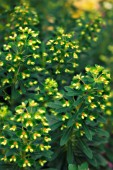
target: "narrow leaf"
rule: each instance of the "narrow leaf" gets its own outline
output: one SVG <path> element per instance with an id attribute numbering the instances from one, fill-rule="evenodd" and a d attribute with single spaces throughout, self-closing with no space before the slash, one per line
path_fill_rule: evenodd
<path id="1" fill-rule="evenodd" d="M 83 143 L 80 139 L 79 143 L 81 147 L 82 150 L 88 158 L 92 159 L 93 158 L 93 154 L 91 149 L 90 149 L 86 143 Z"/>
<path id="2" fill-rule="evenodd" d="M 72 128 L 70 128 L 66 130 L 63 135 L 60 141 L 60 146 L 61 146 L 65 145 L 68 141 L 70 137 L 72 130 Z"/>

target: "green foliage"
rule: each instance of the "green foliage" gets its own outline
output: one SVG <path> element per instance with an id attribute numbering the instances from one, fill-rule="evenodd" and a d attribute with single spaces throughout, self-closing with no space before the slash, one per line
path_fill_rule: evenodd
<path id="1" fill-rule="evenodd" d="M 38 103 L 33 100 L 28 99 L 30 100 L 28 101 L 22 102 L 22 104 L 16 107 L 15 111 L 15 115 L 11 115 L 9 120 L 5 121 L 4 126 L 3 124 L 3 129 L 0 136 L 0 141 L 2 152 L 1 156 L 1 160 L 10 163 L 14 162 L 15 163 L 20 167 L 24 167 L 28 166 L 29 167 L 34 166 L 34 168 L 39 167 L 39 165 L 43 166 L 46 161 L 46 157 L 48 159 L 50 156 L 49 150 L 51 147 L 48 142 L 52 140 L 51 139 L 48 134 L 49 130 L 50 132 L 49 124 L 48 124 L 45 116 L 45 112 L 46 112 L 45 108 L 38 107 Z"/>
<path id="2" fill-rule="evenodd" d="M 74 160 L 72 161 L 73 156 L 76 160 L 77 162 L 77 158 L 85 156 L 88 160 L 89 159 L 97 162 L 94 166 L 98 166 L 103 164 L 97 159 L 97 155 L 94 154 L 98 147 L 102 146 L 102 143 L 106 143 L 109 136 L 109 135 L 106 131 L 102 131 L 100 125 L 104 116 L 103 111 L 104 113 L 106 101 L 109 96 L 108 97 L 109 92 L 106 88 L 107 83 L 108 84 L 110 76 L 103 67 L 97 65 L 94 67 L 86 67 L 86 75 L 84 76 L 81 74 L 74 76 L 71 82 L 71 86 L 66 86 L 64 87 L 65 91 L 63 93 L 63 98 L 57 101 L 49 103 L 49 107 L 50 107 L 56 112 L 55 115 L 55 122 L 57 117 L 57 122 L 61 122 L 60 124 L 56 124 L 56 128 L 54 122 L 51 125 L 51 130 L 53 127 L 53 131 L 57 129 L 60 131 L 58 132 L 62 134 L 60 141 L 60 146 L 64 146 L 67 152 L 67 160 L 69 163 L 73 162 Z M 68 158 L 69 155 L 71 158 Z M 104 136 L 104 141 L 103 139 Z"/>
<path id="3" fill-rule="evenodd" d="M 37 15 L 38 7 L 35 7 L 35 0 L 30 1 L 25 1 L 18 2 L 19 5 L 14 4 L 15 8 L 9 4 L 8 12 L 6 15 L 10 13 L 2 27 L 3 33 L 2 39 L 4 39 L 3 46 L 0 51 L 0 122 L 0 168 L 8 170 L 11 169 L 24 170 L 39 170 L 43 169 L 48 170 L 88 170 L 89 167 L 92 170 L 101 169 L 107 165 L 108 154 L 104 156 L 105 146 L 109 139 L 109 135 L 106 124 L 108 110 L 111 110 L 111 100 L 109 83 L 110 79 L 110 72 L 102 66 L 95 64 L 95 58 L 91 63 L 91 60 L 85 63 L 84 61 L 95 54 L 95 48 L 99 43 L 101 38 L 103 22 L 100 18 L 96 18 L 92 23 L 90 17 L 74 20 L 68 15 L 67 24 L 63 21 L 53 22 L 53 29 L 49 32 L 43 29 L 43 24 L 47 25 L 46 20 L 44 23 L 44 15 L 48 14 L 46 13 Z M 59 9 L 64 2 L 60 3 L 56 3 L 56 9 Z M 55 8 L 54 5 L 51 9 L 52 13 Z M 37 4 L 42 7 L 40 0 Z M 71 27 L 69 32 L 69 22 Z M 66 12 L 64 12 L 64 16 L 66 16 Z M 51 7 L 53 4 L 51 1 Z M 40 24 L 39 21 L 38 16 L 40 19 Z M 3 17 L 4 13 L 1 14 Z M 4 30 L 4 25 L 6 26 Z M 112 52 L 112 47 L 110 49 Z"/>
<path id="4" fill-rule="evenodd" d="M 87 163 L 83 163 L 83 164 L 78 166 L 78 167 L 77 169 L 76 165 L 72 164 L 69 164 L 68 170 L 88 170 L 88 164 Z"/>

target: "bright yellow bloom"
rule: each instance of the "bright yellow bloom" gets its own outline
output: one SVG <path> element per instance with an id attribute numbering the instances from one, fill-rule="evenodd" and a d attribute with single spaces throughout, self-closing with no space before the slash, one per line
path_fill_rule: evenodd
<path id="1" fill-rule="evenodd" d="M 9 147 L 12 148 L 18 148 L 19 147 L 17 142 L 16 141 Z"/>
<path id="2" fill-rule="evenodd" d="M 99 1 L 101 0 L 78 0 L 80 1 L 76 0 L 75 0 L 73 4 L 75 7 L 81 10 L 85 11 L 89 11 L 98 10 L 99 8 Z"/>
<path id="3" fill-rule="evenodd" d="M 15 163 L 16 161 L 16 156 L 13 155 L 10 159 L 10 162 L 14 161 Z"/>
<path id="4" fill-rule="evenodd" d="M 24 167 L 28 166 L 31 167 L 31 163 L 27 160 L 25 160 L 23 164 L 23 168 Z"/>
<path id="5" fill-rule="evenodd" d="M 25 150 L 27 152 L 33 152 L 34 151 L 32 147 L 29 145 L 28 145 Z"/>

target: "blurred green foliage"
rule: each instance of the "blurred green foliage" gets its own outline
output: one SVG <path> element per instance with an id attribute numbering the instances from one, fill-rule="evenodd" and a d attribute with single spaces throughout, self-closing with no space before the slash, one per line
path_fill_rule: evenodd
<path id="1" fill-rule="evenodd" d="M 98 0 L 93 3 L 91 3 L 95 1 L 88 0 L 87 6 L 84 5 L 86 1 L 84 0 L 58 0 L 60 1 L 52 0 L 21 0 L 17 1 L 5 0 L 6 1 L 0 0 L 0 46 L 2 47 L 4 43 L 9 43 L 8 38 L 13 30 L 15 30 L 17 34 L 19 26 L 27 26 L 39 32 L 39 38 L 42 42 L 40 46 L 38 53 L 42 56 L 43 60 L 39 62 L 37 70 L 39 75 L 45 75 L 44 80 L 47 75 L 52 75 L 52 78 L 56 80 L 61 89 L 66 85 L 69 85 L 74 74 L 80 74 L 80 72 L 85 72 L 84 68 L 88 65 L 93 66 L 96 64 L 102 65 L 110 71 L 111 75 L 111 94 L 109 100 L 106 104 L 105 115 L 106 120 L 105 125 L 101 124 L 102 127 L 110 133 L 110 137 L 108 143 L 104 149 L 103 155 L 111 164 L 106 165 L 105 170 L 111 170 L 113 159 L 111 148 L 113 148 L 113 110 L 113 28 L 113 0 Z M 15 14 L 14 7 L 22 5 L 23 13 Z M 5 104 L 1 103 L 1 111 L 5 113 L 8 109 L 6 100 Z M 26 3 L 29 9 L 30 6 L 30 14 L 24 14 Z M 19 87 L 17 92 L 20 98 L 23 96 L 19 91 L 21 87 L 20 86 L 21 82 L 18 86 Z M 66 151 L 61 150 L 60 154 L 64 155 L 64 163 L 66 159 L 65 157 Z M 69 170 L 75 168 L 75 165 L 71 164 L 70 163 Z M 53 87 L 46 81 L 45 85 L 49 86 L 52 91 Z M 4 97 L 10 97 L 9 88 L 5 87 L 6 93 L 8 90 L 9 95 Z M 67 57 L 65 60 L 62 56 L 59 61 L 60 53 Z M 104 165 L 105 161 L 98 156 L 98 160 L 101 160 Z M 67 47 L 64 46 L 60 47 L 62 43 L 67 44 Z M 34 18 L 35 22 L 39 20 L 39 24 L 38 22 L 34 24 L 32 18 Z M 68 55 L 71 56 L 71 62 L 69 62 Z M 77 55 L 74 58 L 74 49 Z M 16 70 L 18 65 L 13 65 Z M 24 98 L 26 94 L 23 88 Z M 56 166 L 59 159 L 57 157 L 56 162 Z M 35 15 L 35 11 L 39 15 L 37 16 Z M 9 72 L 7 75 L 13 76 Z M 79 163 L 83 163 L 79 159 L 78 160 Z M 17 38 L 17 44 L 20 39 Z M 13 47 L 15 51 L 15 46 L 13 43 Z M 30 51 L 30 47 L 23 47 L 29 49 Z M 39 71 L 42 66 L 43 70 Z M 29 18 L 31 15 L 31 23 Z M 25 25 L 24 21 L 29 23 L 26 24 Z M 45 64 L 45 56 L 47 62 Z M 63 165 L 59 165 L 60 169 Z M 21 104 L 16 101 L 16 104 Z M 14 109 L 12 105 L 12 112 Z M 102 147 L 98 149 L 103 150 Z M 4 74 L 6 75 L 7 69 Z M 42 81 L 41 77 L 39 81 Z M 3 122 L 2 118 L 1 120 L 2 124 Z M 72 46 L 74 46 L 72 51 Z M 48 97 L 46 100 L 50 99 Z M 93 166 L 95 163 L 93 161 Z M 24 72 L 24 69 L 21 70 Z M 51 163 L 48 164 L 51 166 Z M 69 36 L 73 36 L 70 38 Z"/>

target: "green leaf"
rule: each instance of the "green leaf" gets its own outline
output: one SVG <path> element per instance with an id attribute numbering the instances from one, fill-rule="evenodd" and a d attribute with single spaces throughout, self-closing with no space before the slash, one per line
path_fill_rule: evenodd
<path id="1" fill-rule="evenodd" d="M 92 141 L 92 133 L 86 125 L 84 123 L 83 128 L 85 132 L 85 134 L 88 140 Z"/>
<path id="2" fill-rule="evenodd" d="M 68 144 L 67 153 L 67 158 L 68 164 L 72 164 L 74 159 L 73 151 L 71 143 Z"/>
<path id="3" fill-rule="evenodd" d="M 100 165 L 105 166 L 107 165 L 107 163 L 106 159 L 102 156 L 97 154 L 96 157 L 97 162 L 98 161 Z"/>
<path id="4" fill-rule="evenodd" d="M 77 113 L 75 114 L 75 118 L 78 118 L 79 116 L 79 114 L 80 116 L 83 111 L 84 111 L 85 105 L 81 103 L 78 107 Z"/>
<path id="5" fill-rule="evenodd" d="M 78 96 L 79 94 L 79 92 L 72 89 L 68 86 L 66 86 L 63 88 L 67 91 L 66 95 L 69 96 Z"/>
<path id="6" fill-rule="evenodd" d="M 64 107 L 66 108 L 63 107 L 61 108 L 56 109 L 57 113 L 61 113 L 68 112 L 70 111 L 70 107 Z"/>
<path id="7" fill-rule="evenodd" d="M 14 88 L 12 90 L 12 95 L 11 93 L 12 97 L 12 100 L 15 100 L 15 98 L 19 98 L 20 96 L 19 92 Z"/>
<path id="8" fill-rule="evenodd" d="M 78 169 L 75 164 L 69 164 L 68 169 L 69 170 L 77 170 Z"/>
<path id="9" fill-rule="evenodd" d="M 75 107 L 79 105 L 79 103 L 80 105 L 82 101 L 83 103 L 83 98 L 80 97 L 78 98 L 77 99 L 73 104 L 74 107 L 75 105 Z"/>
<path id="10" fill-rule="evenodd" d="M 55 123 L 50 126 L 52 131 L 53 130 L 54 130 L 58 128 L 62 125 L 62 122 L 57 122 Z"/>
<path id="11" fill-rule="evenodd" d="M 62 138 L 61 136 L 60 145 L 61 146 L 65 145 L 68 141 L 70 137 L 72 130 L 72 128 L 68 128 L 70 129 L 66 129 L 65 132 L 64 131 Z"/>
<path id="12" fill-rule="evenodd" d="M 96 146 L 103 145 L 101 144 L 106 144 L 108 142 L 108 138 L 103 137 L 105 138 L 101 138 L 101 139 L 100 141 L 100 137 L 96 136 L 95 141 L 93 141 L 93 145 Z"/>
<path id="13" fill-rule="evenodd" d="M 22 92 L 22 94 L 26 94 L 26 89 L 22 83 L 20 84 L 20 88 Z"/>
<path id="14" fill-rule="evenodd" d="M 106 118 L 99 114 L 98 119 L 97 121 L 102 123 L 106 123 Z"/>
<path id="15" fill-rule="evenodd" d="M 98 128 L 99 129 L 95 128 L 97 129 L 95 130 L 97 134 L 97 135 L 109 138 L 109 133 L 105 130 Z"/>
<path id="16" fill-rule="evenodd" d="M 65 86 L 64 89 L 69 92 L 73 92 L 73 88 L 72 90 L 69 86 Z"/>
<path id="17" fill-rule="evenodd" d="M 82 164 L 83 165 L 78 166 L 78 170 L 88 170 L 88 164 L 86 162 Z"/>
<path id="18" fill-rule="evenodd" d="M 67 125 L 69 127 L 73 126 L 73 125 L 75 121 L 73 117 L 72 117 L 68 120 Z"/>
<path id="19" fill-rule="evenodd" d="M 95 167 L 98 167 L 98 164 L 96 159 L 94 158 L 92 159 L 88 159 L 88 162 Z"/>
<path id="20" fill-rule="evenodd" d="M 82 150 L 88 158 L 92 159 L 93 158 L 93 154 L 91 149 L 90 149 L 86 143 L 83 143 L 80 139 L 79 143 Z"/>
<path id="21" fill-rule="evenodd" d="M 54 109 L 58 109 L 62 108 L 61 102 L 60 101 L 56 101 L 54 102 L 49 102 L 48 105 L 49 107 Z"/>
<path id="22" fill-rule="evenodd" d="M 59 120 L 53 115 L 48 115 L 47 113 L 46 117 L 48 121 L 50 126 L 54 125 L 54 124 L 59 122 Z"/>
<path id="23" fill-rule="evenodd" d="M 11 149 L 7 151 L 6 154 L 7 158 L 9 156 L 12 156 L 16 151 L 16 149 Z"/>
<path id="24" fill-rule="evenodd" d="M 12 48 L 15 53 L 19 52 L 18 51 L 18 47 L 12 42 L 9 42 L 9 46 L 10 44 Z"/>

